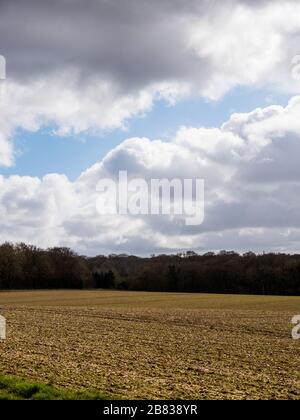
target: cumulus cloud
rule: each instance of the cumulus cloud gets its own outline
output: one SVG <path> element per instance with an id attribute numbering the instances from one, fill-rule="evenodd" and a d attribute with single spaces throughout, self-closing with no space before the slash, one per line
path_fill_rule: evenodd
<path id="1" fill-rule="evenodd" d="M 128 139 L 114 149 L 100 162 L 89 168 L 73 183 L 61 175 L 49 175 L 42 179 L 23 177 L 0 178 L 0 221 L 1 240 L 23 241 L 44 245 L 68 245 L 83 253 L 91 254 L 113 251 L 140 253 L 172 251 L 184 248 L 203 250 L 230 248 L 245 250 L 251 248 L 255 250 L 299 251 L 300 243 L 300 192 L 298 156 L 300 152 L 300 132 L 299 128 L 300 97 L 294 97 L 286 107 L 272 106 L 245 114 L 234 114 L 222 127 L 209 129 L 188 127 L 182 127 L 172 141 L 151 140 L 147 138 Z M 206 219 L 202 226 L 186 226 L 182 219 L 169 216 L 111 216 L 98 214 L 96 204 L 98 195 L 96 188 L 98 181 L 104 178 L 116 179 L 120 170 L 127 170 L 130 177 L 149 180 L 153 178 L 204 178 L 206 185 Z"/>
<path id="2" fill-rule="evenodd" d="M 78 72 L 69 70 L 67 72 L 51 75 L 47 79 L 41 78 L 24 85 L 8 80 L 2 86 L 0 108 L 0 166 L 11 166 L 14 161 L 14 154 L 11 140 L 16 129 L 21 128 L 28 131 L 35 132 L 44 127 L 51 126 L 55 127 L 55 134 L 61 136 L 89 131 L 104 131 L 122 127 L 130 117 L 142 115 L 152 107 L 153 101 L 157 98 L 164 98 L 171 103 L 178 96 L 184 94 L 184 88 L 175 84 L 167 86 L 163 84 L 151 86 L 134 94 L 120 93 L 116 86 L 104 80 L 96 79 L 88 83 L 80 83 Z"/>
<path id="3" fill-rule="evenodd" d="M 213 2 L 206 0 L 154 0 L 150 2 L 146 0 L 91 0 L 87 3 L 81 0 L 55 0 L 49 3 L 32 0 L 20 3 L 3 0 L 1 4 L 0 31 L 1 47 L 9 62 L 10 74 L 15 78 L 26 78 L 62 69 L 67 66 L 72 66 L 83 71 L 86 76 L 98 74 L 113 80 L 125 89 L 138 90 L 155 82 L 175 80 L 188 80 L 204 92 L 218 95 L 235 83 L 255 83 L 278 72 L 281 65 L 291 65 L 283 62 L 299 41 L 299 4 L 296 0 L 272 1 L 226 0 L 222 2 Z"/>
<path id="4" fill-rule="evenodd" d="M 300 5 L 298 0 L 225 0 L 221 2 L 205 0 L 89 0 L 54 0 L 50 2 L 31 0 L 24 2 L 1 0 L 0 5 L 0 25 L 1 53 L 6 57 L 8 79 L 0 85 L 0 166 L 11 166 L 14 162 L 13 137 L 18 128 L 33 132 L 50 125 L 59 136 L 124 127 L 131 118 L 146 114 L 161 98 L 172 105 L 185 96 L 196 95 L 215 101 L 236 86 L 266 87 L 294 95 L 299 93 L 300 82 L 292 79 L 291 58 L 299 53 L 300 29 Z M 220 128 L 181 127 L 171 141 L 151 140 L 146 137 L 127 139 L 73 182 L 63 175 L 51 174 L 41 179 L 28 177 L 0 177 L 0 240 L 23 241 L 43 246 L 66 245 L 88 254 L 113 251 L 143 253 L 170 251 L 185 248 L 204 250 L 225 248 L 267 250 L 300 250 L 300 231 L 299 220 L 300 202 L 299 165 L 297 160 L 300 150 L 300 97 L 293 97 L 287 107 L 272 106 L 245 114 L 235 114 Z M 116 178 L 120 170 L 127 170 L 133 178 L 203 178 L 206 183 L 206 219 L 202 226 L 186 226 L 181 217 L 157 216 L 100 216 L 97 211 L 97 182 L 105 177 Z"/>
<path id="5" fill-rule="evenodd" d="M 6 56 L 8 69 L 7 95 L 1 103 L 0 138 L 0 164 L 7 166 L 13 164 L 13 148 L 9 141 L 17 127 L 34 130 L 51 123 L 57 126 L 57 134 L 64 135 L 72 131 L 78 132 L 90 129 L 104 130 L 122 127 L 131 117 L 140 115 L 148 111 L 157 98 L 163 98 L 173 104 L 182 97 L 192 94 L 212 99 L 218 99 L 235 86 L 267 86 L 293 94 L 299 93 L 299 83 L 291 78 L 291 58 L 299 53 L 300 29 L 300 3 L 295 0 L 268 1 L 227 0 L 220 2 L 204 0 L 122 0 L 91 0 L 87 2 L 80 0 L 55 0 L 47 3 L 36 0 L 21 2 L 2 0 L 0 4 L 0 26 L 1 54 Z"/>

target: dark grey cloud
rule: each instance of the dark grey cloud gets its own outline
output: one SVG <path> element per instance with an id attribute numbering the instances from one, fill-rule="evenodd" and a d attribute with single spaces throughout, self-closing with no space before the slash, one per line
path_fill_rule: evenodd
<path id="1" fill-rule="evenodd" d="M 55 0 L 47 3 L 38 0 L 12 1 L 1 1 L 0 12 L 0 27 L 1 53 L 7 57 L 10 75 L 16 77 L 31 76 L 72 65 L 83 70 L 86 75 L 97 73 L 108 75 L 129 86 L 143 84 L 167 78 L 176 78 L 186 73 L 185 69 L 193 68 L 197 63 L 192 57 L 183 59 L 184 49 L 179 21 L 182 13 L 188 13 L 199 8 L 193 0 L 188 7 L 186 2 L 164 0 L 160 1 L 130 0 L 115 1 L 97 0 L 82 1 L 76 0 Z"/>
<path id="2" fill-rule="evenodd" d="M 253 7 L 259 7 L 271 1 L 228 0 L 224 1 L 197 0 L 54 0 L 47 2 L 39 0 L 1 0 L 0 5 L 0 52 L 7 57 L 10 77 L 16 78 L 33 77 L 70 66 L 74 66 L 82 71 L 85 77 L 100 74 L 129 89 L 143 87 L 153 82 L 168 80 L 176 80 L 183 81 L 196 78 L 201 87 L 212 71 L 213 65 L 208 57 L 201 59 L 187 50 L 184 17 L 199 18 L 214 16 L 222 9 L 231 9 L 235 4 L 240 3 Z"/>

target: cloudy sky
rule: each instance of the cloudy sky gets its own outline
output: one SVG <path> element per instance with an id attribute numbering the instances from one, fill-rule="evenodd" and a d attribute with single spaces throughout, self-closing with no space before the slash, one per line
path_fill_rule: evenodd
<path id="1" fill-rule="evenodd" d="M 48 2 L 37 0 L 0 0 L 0 52 L 7 60 L 7 79 L 0 84 L 0 241 L 22 241 L 42 246 L 69 246 L 81 253 L 92 255 L 102 253 L 123 252 L 147 255 L 153 253 L 192 249 L 202 252 L 222 249 L 300 252 L 300 76 L 300 9 L 300 2 L 296 0 L 55 0 Z M 126 170 L 134 178 L 203 178 L 205 182 L 205 222 L 200 226 L 186 226 L 182 220 L 167 216 L 101 216 L 96 209 L 96 183 L 103 178 L 115 178 L 120 170 Z"/>

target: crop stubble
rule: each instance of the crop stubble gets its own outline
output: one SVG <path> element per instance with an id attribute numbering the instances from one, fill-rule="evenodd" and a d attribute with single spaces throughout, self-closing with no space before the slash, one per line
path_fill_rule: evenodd
<path id="1" fill-rule="evenodd" d="M 179 399 L 266 399 L 279 398 L 300 399 L 300 376 L 299 371 L 300 343 L 291 339 L 291 317 L 300 312 L 300 298 L 278 297 L 225 296 L 217 295 L 146 293 L 94 291 L 45 291 L 41 292 L 0 292 L 0 313 L 8 319 L 7 341 L 0 343 L 1 373 L 17 375 L 29 379 L 34 379 L 73 389 L 95 390 L 127 398 Z"/>

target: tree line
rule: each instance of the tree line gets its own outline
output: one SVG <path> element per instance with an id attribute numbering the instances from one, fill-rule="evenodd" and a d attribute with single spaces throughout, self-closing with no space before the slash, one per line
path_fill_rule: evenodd
<path id="1" fill-rule="evenodd" d="M 123 290 L 208 293 L 255 294 L 268 295 L 300 295 L 300 255 L 277 254 L 273 253 L 258 255 L 250 252 L 243 255 L 230 251 L 223 251 L 217 254 L 211 253 L 199 255 L 192 251 L 173 255 L 153 255 L 149 258 L 142 258 L 125 254 L 105 256 L 101 255 L 93 258 L 78 255 L 68 248 L 57 247 L 44 250 L 31 245 L 3 243 L 0 247 L 0 289 L 5 290 L 36 289 L 119 289 Z"/>
<path id="2" fill-rule="evenodd" d="M 78 289 L 91 287 L 90 279 L 91 275 L 86 261 L 71 250 L 67 248 L 52 248 L 47 250 L 43 250 L 36 247 L 24 244 L 19 244 L 15 245 L 6 243 L 0 246 L 0 289 L 57 289 L 61 288 L 72 289 L 70 288 Z"/>

